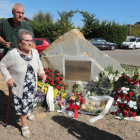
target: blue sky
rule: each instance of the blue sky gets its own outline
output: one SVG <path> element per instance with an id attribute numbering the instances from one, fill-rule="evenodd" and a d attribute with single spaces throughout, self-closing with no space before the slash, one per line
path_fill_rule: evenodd
<path id="1" fill-rule="evenodd" d="M 97 0 L 99 1 L 92 0 L 24 0 L 20 1 L 12 0 L 5 1 L 7 0 L 0 0 L 0 18 L 4 17 L 5 18 L 12 17 L 12 11 L 11 13 L 12 7 L 12 5 L 16 2 L 20 2 L 24 5 L 25 9 L 25 17 L 32 19 L 32 17 L 36 12 L 37 14 L 40 10 L 43 12 L 52 12 L 52 14 L 55 20 L 60 19 L 59 15 L 58 15 L 57 11 L 61 12 L 67 10 L 68 12 L 71 10 L 75 10 L 79 9 L 81 11 L 86 11 L 90 13 L 91 14 L 95 14 L 95 18 L 98 18 L 102 23 L 102 20 L 112 21 L 114 20 L 121 25 L 125 23 L 126 24 L 133 24 L 140 20 L 140 0 L 131 1 L 129 0 Z M 76 13 L 72 19 L 72 22 L 73 20 L 75 26 L 81 26 L 82 28 L 83 22 L 80 20 L 83 19 L 82 15 L 78 13 Z M 66 1 L 67 1 L 67 5 L 66 6 Z"/>

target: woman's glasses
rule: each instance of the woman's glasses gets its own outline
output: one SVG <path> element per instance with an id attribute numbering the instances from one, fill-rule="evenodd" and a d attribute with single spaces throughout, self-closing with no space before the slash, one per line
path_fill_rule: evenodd
<path id="1" fill-rule="evenodd" d="M 33 40 L 23 40 L 27 43 L 33 43 L 35 41 Z"/>

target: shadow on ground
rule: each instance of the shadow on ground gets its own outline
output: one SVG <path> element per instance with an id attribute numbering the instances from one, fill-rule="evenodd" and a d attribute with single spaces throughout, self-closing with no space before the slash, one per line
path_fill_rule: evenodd
<path id="1" fill-rule="evenodd" d="M 5 94 L 1 89 L 0 91 L 0 125 L 1 123 L 4 127 L 5 125 L 6 120 L 7 108 L 8 100 L 8 96 L 6 95 Z M 10 106 L 9 108 L 8 123 L 6 124 L 11 125 L 15 127 L 20 129 L 21 126 L 17 123 L 19 120 L 19 115 L 18 117 L 15 113 L 15 109 L 14 108 Z"/>
<path id="2" fill-rule="evenodd" d="M 53 116 L 52 119 L 60 125 L 61 125 L 67 129 L 68 129 L 68 133 L 69 133 L 75 137 L 76 139 L 85 140 L 121 140 L 123 139 L 119 137 L 119 136 L 111 134 L 111 133 L 106 132 L 102 130 L 100 130 L 97 128 L 89 125 L 83 122 L 79 121 L 69 118 L 68 118 L 64 116 Z"/>

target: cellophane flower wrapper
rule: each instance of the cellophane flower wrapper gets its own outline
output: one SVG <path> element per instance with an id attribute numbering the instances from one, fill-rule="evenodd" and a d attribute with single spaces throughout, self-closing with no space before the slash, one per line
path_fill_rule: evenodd
<path id="1" fill-rule="evenodd" d="M 85 103 L 81 105 L 80 110 L 79 108 L 79 113 L 88 114 L 90 114 L 97 115 L 103 111 L 106 105 L 107 101 L 101 100 L 100 101 L 98 100 L 93 99 L 86 97 L 85 99 Z"/>

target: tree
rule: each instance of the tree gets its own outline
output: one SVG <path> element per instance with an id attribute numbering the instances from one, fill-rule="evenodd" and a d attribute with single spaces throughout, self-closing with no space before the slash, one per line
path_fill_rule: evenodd
<path id="1" fill-rule="evenodd" d="M 81 13 L 84 19 L 81 20 L 84 22 L 83 31 L 83 33 L 85 37 L 86 38 L 90 38 L 93 32 L 92 33 L 94 26 L 95 28 L 94 24 L 95 26 L 94 22 L 97 20 L 94 18 L 96 16 L 93 14 L 91 14 L 86 11 L 85 12 L 83 11 L 79 11 L 79 13 Z"/>
<path id="2" fill-rule="evenodd" d="M 73 29 L 72 17 L 73 17 L 75 12 L 76 14 L 78 10 L 74 11 L 71 10 L 70 12 L 63 11 L 61 12 L 58 11 L 58 13 L 60 17 L 61 18 L 57 20 L 58 23 L 60 27 L 59 31 L 59 35 L 62 35 L 67 32 L 71 30 L 72 29 Z"/>
<path id="3" fill-rule="evenodd" d="M 53 22 L 53 17 L 51 13 L 52 12 L 48 12 L 44 13 L 41 11 L 40 11 L 36 14 L 34 14 L 33 19 L 33 21 L 37 21 L 40 22 L 44 21 L 49 22 Z"/>

